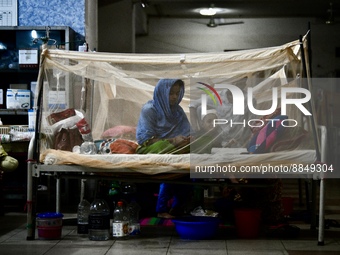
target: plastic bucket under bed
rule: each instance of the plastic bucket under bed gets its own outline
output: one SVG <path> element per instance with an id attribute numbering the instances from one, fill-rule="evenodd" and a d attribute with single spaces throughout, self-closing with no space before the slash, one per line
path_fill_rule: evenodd
<path id="1" fill-rule="evenodd" d="M 261 210 L 259 209 L 255 209 L 245 208 L 243 209 L 235 209 L 234 212 L 236 229 L 238 238 L 250 239 L 257 238 L 259 235 L 260 224 L 261 218 Z"/>
<path id="2" fill-rule="evenodd" d="M 41 239 L 61 239 L 63 215 L 64 214 L 58 213 L 46 212 L 48 213 L 40 213 L 38 214 L 36 219 L 36 223 L 38 234 L 38 238 Z"/>

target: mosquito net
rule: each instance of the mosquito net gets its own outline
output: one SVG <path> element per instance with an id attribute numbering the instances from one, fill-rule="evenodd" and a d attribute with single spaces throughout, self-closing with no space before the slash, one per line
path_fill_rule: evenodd
<path id="1" fill-rule="evenodd" d="M 41 149 L 52 148 L 55 135 L 63 127 L 71 127 L 75 121 L 69 123 L 60 121 L 56 123 L 50 121 L 53 114 L 75 109 L 73 118 L 77 120 L 84 118 L 91 128 L 93 140 L 103 140 L 120 132 L 125 134 L 136 127 L 142 106 L 153 97 L 154 87 L 161 78 L 174 78 L 183 80 L 185 87 L 184 97 L 180 104 L 186 113 L 192 126 L 194 134 L 212 135 L 210 140 L 205 140 L 205 146 L 198 148 L 194 147 L 197 153 L 206 153 L 205 148 L 219 147 L 246 148 L 250 153 L 302 149 L 318 148 L 318 138 L 315 126 L 312 101 L 308 92 L 311 91 L 308 75 L 308 62 L 307 53 L 307 39 L 303 38 L 280 46 L 240 51 L 209 53 L 171 54 L 124 54 L 93 52 L 78 52 L 44 48 L 41 55 L 41 64 L 37 92 L 41 100 L 35 100 L 35 107 L 40 110 L 39 129 L 41 138 L 44 137 Z M 276 139 L 280 138 L 280 143 L 270 144 L 261 147 L 261 142 L 256 141 L 251 148 L 252 139 L 270 124 L 272 129 L 285 131 L 271 135 Z M 203 121 L 209 114 L 213 114 L 208 131 L 203 128 Z M 269 126 L 262 136 L 269 140 Z M 133 135 L 128 139 L 135 140 Z M 257 150 L 260 146 L 264 151 Z"/>

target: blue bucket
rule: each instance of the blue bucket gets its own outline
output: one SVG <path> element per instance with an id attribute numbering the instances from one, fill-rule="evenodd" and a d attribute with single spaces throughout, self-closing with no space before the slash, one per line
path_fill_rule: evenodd
<path id="1" fill-rule="evenodd" d="M 175 225 L 175 228 L 181 239 L 188 239 L 195 240 L 210 239 L 214 237 L 217 233 L 220 221 L 218 217 L 198 216 L 193 216 L 191 217 L 187 217 L 172 219 L 172 221 Z"/>

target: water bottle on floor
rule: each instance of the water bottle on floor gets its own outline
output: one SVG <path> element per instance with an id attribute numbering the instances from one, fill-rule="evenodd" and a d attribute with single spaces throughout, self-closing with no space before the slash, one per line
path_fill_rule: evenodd
<path id="1" fill-rule="evenodd" d="M 117 239 L 126 239 L 129 235 L 129 216 L 128 212 L 125 207 L 123 202 L 122 201 L 118 201 L 117 205 L 114 210 L 113 214 L 113 218 L 112 233 L 113 237 Z"/>
<path id="2" fill-rule="evenodd" d="M 89 226 L 88 235 L 90 240 L 101 241 L 108 240 L 110 237 L 110 211 L 109 207 L 107 203 L 104 199 L 95 199 L 91 204 L 89 216 Z"/>
<path id="3" fill-rule="evenodd" d="M 81 202 L 80 202 L 78 206 L 77 217 L 77 233 L 80 234 L 88 234 L 88 221 L 90 210 L 90 204 L 84 197 Z"/>
<path id="4" fill-rule="evenodd" d="M 128 205 L 127 208 L 127 210 L 129 214 L 129 235 L 132 236 L 139 235 L 140 233 L 140 232 L 139 213 L 141 209 L 140 205 L 133 199 Z"/>

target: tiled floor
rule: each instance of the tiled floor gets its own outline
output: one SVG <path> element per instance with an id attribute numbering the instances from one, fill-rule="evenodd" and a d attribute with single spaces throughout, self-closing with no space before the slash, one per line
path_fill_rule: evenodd
<path id="1" fill-rule="evenodd" d="M 239 239 L 230 234 L 227 229 L 221 229 L 216 237 L 212 240 L 205 240 L 201 241 L 193 240 L 183 240 L 179 238 L 174 228 L 169 226 L 165 227 L 155 226 L 143 227 L 141 235 L 127 240 L 90 241 L 86 236 L 77 235 L 75 226 L 63 226 L 62 237 L 60 240 L 26 240 L 27 234 L 25 227 L 25 214 L 15 213 L 9 213 L 4 216 L 0 216 L 0 255 L 7 255 L 29 254 L 36 255 L 42 254 L 51 255 L 56 255 L 79 254 L 84 255 L 89 254 L 93 255 L 100 254 L 107 255 L 112 254 L 117 255 L 122 254 L 126 255 L 139 254 L 155 255 L 158 254 L 167 255 L 172 254 L 217 255 L 236 255 L 253 254 L 264 255 L 268 254 L 273 255 L 279 254 L 298 255 L 318 255 L 322 254 L 331 255 L 340 254 L 340 228 L 331 228 L 326 230 L 325 235 L 325 245 L 321 246 L 317 245 L 317 230 L 310 230 L 309 225 L 297 225 L 301 230 L 298 239 L 294 238 L 278 239 L 261 237 L 254 240 Z"/>

